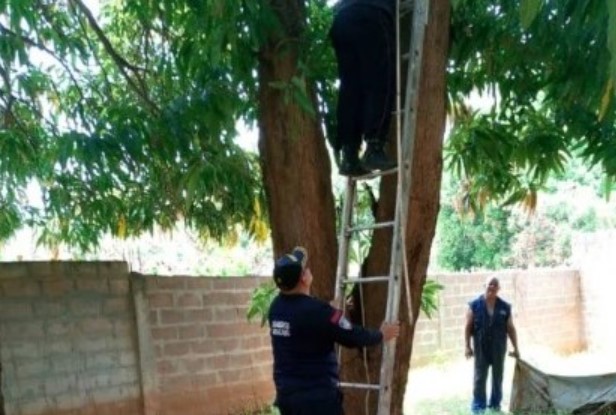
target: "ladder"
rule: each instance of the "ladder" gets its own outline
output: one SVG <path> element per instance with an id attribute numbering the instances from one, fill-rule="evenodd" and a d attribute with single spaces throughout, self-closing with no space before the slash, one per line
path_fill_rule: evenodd
<path id="1" fill-rule="evenodd" d="M 404 237 L 406 228 L 411 184 L 411 177 L 416 127 L 417 104 L 423 55 L 423 46 L 428 16 L 430 0 L 398 0 L 396 7 L 396 36 L 397 40 L 396 67 L 396 108 L 395 112 L 398 167 L 391 170 L 375 172 L 361 176 L 347 178 L 339 237 L 339 251 L 336 278 L 336 297 L 341 301 L 340 306 L 344 311 L 346 287 L 352 284 L 387 283 L 387 300 L 385 314 L 385 321 L 398 321 L 401 291 L 401 277 L 405 277 L 407 283 L 406 297 L 411 314 L 409 279 Z M 349 268 L 348 263 L 351 238 L 359 232 L 393 227 L 389 268 L 389 274 L 385 276 L 374 276 L 352 277 L 348 275 Z M 367 225 L 353 224 L 352 217 L 357 195 L 356 189 L 359 182 L 397 173 L 397 189 L 395 215 L 394 220 Z M 392 381 L 396 346 L 396 340 L 383 344 L 379 383 L 353 383 L 341 382 L 339 387 L 378 391 L 378 415 L 389 415 L 391 406 Z M 410 52 L 402 54 L 400 47 L 400 19 L 408 12 L 412 12 Z M 408 60 L 404 108 L 401 108 L 401 64 L 403 60 Z"/>

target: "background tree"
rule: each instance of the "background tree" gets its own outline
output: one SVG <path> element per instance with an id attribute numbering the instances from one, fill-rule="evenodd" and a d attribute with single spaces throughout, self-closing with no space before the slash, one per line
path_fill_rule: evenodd
<path id="1" fill-rule="evenodd" d="M 448 81 L 451 112 L 455 120 L 455 127 L 447 147 L 448 162 L 467 186 L 470 199 L 479 208 L 491 199 L 511 203 L 521 201 L 531 210 L 535 205 L 537 192 L 552 174 L 562 174 L 574 151 L 589 165 L 600 165 L 607 180 L 607 190 L 616 176 L 614 81 L 616 77 L 616 7 L 613 2 L 561 0 L 548 2 L 540 0 L 511 0 L 497 3 L 489 0 L 477 2 L 458 0 L 452 20 L 452 43 Z M 494 103 L 489 111 L 473 111 L 466 106 L 466 99 L 473 91 L 492 96 Z"/>

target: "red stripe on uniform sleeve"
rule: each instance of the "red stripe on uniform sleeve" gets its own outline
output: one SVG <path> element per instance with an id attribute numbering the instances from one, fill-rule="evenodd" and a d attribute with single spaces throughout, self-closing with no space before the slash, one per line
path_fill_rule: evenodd
<path id="1" fill-rule="evenodd" d="M 330 319 L 330 322 L 333 324 L 338 324 L 339 321 L 342 316 L 342 312 L 343 311 L 335 309 Z"/>

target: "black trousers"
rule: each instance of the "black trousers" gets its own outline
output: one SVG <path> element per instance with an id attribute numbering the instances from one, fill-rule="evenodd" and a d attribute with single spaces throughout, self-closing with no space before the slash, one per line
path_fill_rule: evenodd
<path id="1" fill-rule="evenodd" d="M 279 394 L 276 403 L 281 415 L 343 415 L 342 394 L 338 389 L 324 389 L 322 390 L 310 390 L 298 392 L 289 395 Z"/>
<path id="2" fill-rule="evenodd" d="M 342 10 L 335 17 L 330 33 L 338 64 L 340 84 L 337 112 L 337 151 L 344 146 L 354 151 L 360 149 L 362 137 L 366 140 L 377 139 L 383 141 L 387 139 L 393 108 L 395 92 L 395 30 L 392 18 L 385 11 L 366 5 L 353 5 Z"/>

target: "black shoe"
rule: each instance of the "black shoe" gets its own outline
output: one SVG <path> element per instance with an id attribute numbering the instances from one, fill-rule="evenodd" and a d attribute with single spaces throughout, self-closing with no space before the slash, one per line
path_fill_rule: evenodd
<path id="1" fill-rule="evenodd" d="M 356 151 L 344 151 L 343 149 L 339 171 L 339 174 L 345 176 L 359 176 L 364 175 L 370 173 L 362 165 L 359 159 L 358 155 Z"/>
<path id="2" fill-rule="evenodd" d="M 379 170 L 382 171 L 392 169 L 396 167 L 397 163 L 389 159 L 385 153 L 384 148 L 384 143 L 380 141 L 373 141 L 369 142 L 366 150 L 362 158 L 362 163 L 364 168 L 370 171 L 375 171 Z"/>

